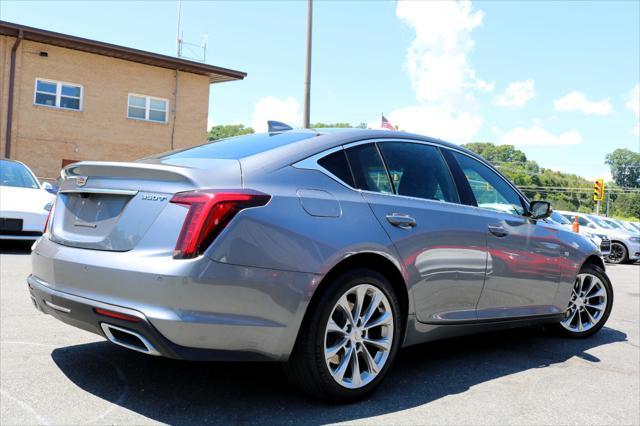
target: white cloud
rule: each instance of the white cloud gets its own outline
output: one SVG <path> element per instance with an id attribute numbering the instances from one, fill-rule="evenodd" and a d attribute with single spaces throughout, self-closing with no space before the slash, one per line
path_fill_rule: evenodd
<path id="1" fill-rule="evenodd" d="M 407 59 L 407 67 L 413 88 L 419 101 L 434 101 L 438 102 L 455 101 L 465 97 L 467 90 L 472 89 L 485 91 L 493 89 L 493 83 L 488 83 L 477 78 L 474 69 L 466 57 L 475 45 L 470 32 L 481 24 L 485 13 L 473 10 L 470 2 L 435 1 L 418 2 L 408 1 L 399 1 L 395 12 L 399 18 L 408 24 L 415 30 L 416 36 L 408 50 Z"/>
<path id="2" fill-rule="evenodd" d="M 510 83 L 504 93 L 499 94 L 494 98 L 494 102 L 499 106 L 506 107 L 522 107 L 529 101 L 535 97 L 534 79 L 529 79 L 524 81 L 518 81 Z"/>
<path id="3" fill-rule="evenodd" d="M 212 117 L 209 116 L 207 120 L 207 133 L 215 124 L 215 123 Z"/>
<path id="4" fill-rule="evenodd" d="M 509 130 L 501 135 L 498 141 L 499 144 L 520 145 L 572 145 L 581 143 L 582 137 L 580 133 L 575 129 L 556 135 L 555 135 L 541 127 L 539 124 L 535 124 L 531 127 L 527 128 L 519 127 Z"/>
<path id="5" fill-rule="evenodd" d="M 393 124 L 399 126 L 403 130 L 423 133 L 462 143 L 472 141 L 484 120 L 474 111 L 478 108 L 475 93 L 491 91 L 495 85 L 478 78 L 468 56 L 475 44 L 470 33 L 481 24 L 484 16 L 483 11 L 474 11 L 469 1 L 427 1 L 423 2 L 399 1 L 396 10 L 397 16 L 415 30 L 415 37 L 407 53 L 406 66 L 416 98 L 417 104 L 397 109 L 386 115 Z M 371 127 L 379 128 L 380 122 L 370 123 Z"/>
<path id="6" fill-rule="evenodd" d="M 473 140 L 483 122 L 482 117 L 468 112 L 456 113 L 436 105 L 417 105 L 401 108 L 393 111 L 386 116 L 394 126 L 398 126 L 401 130 L 424 134 L 434 137 L 461 143 L 467 142 Z M 380 122 L 368 124 L 371 127 L 379 128 Z"/>
<path id="7" fill-rule="evenodd" d="M 267 120 L 274 120 L 280 121 L 298 128 L 301 124 L 301 111 L 300 104 L 295 98 L 291 97 L 284 99 L 271 96 L 267 96 L 259 100 L 256 104 L 252 115 L 251 126 L 256 132 L 263 132 L 267 131 Z"/>
<path id="8" fill-rule="evenodd" d="M 636 126 L 633 130 L 633 134 L 640 135 L 640 85 L 636 85 L 627 95 L 627 101 L 624 105 L 635 114 L 636 118 Z"/>
<path id="9" fill-rule="evenodd" d="M 589 101 L 583 93 L 574 90 L 558 100 L 554 101 L 554 108 L 559 111 L 572 112 L 574 111 L 581 112 L 587 115 L 608 115 L 613 112 L 613 108 L 609 98 L 598 101 Z"/>

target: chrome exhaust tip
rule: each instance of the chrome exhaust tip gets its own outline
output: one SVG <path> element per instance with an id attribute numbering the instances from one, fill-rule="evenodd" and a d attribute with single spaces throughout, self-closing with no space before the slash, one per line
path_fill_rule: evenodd
<path id="1" fill-rule="evenodd" d="M 142 335 L 134 331 L 106 323 L 101 323 L 101 327 L 109 341 L 113 343 L 127 348 L 136 351 L 156 356 L 162 356 L 149 341 Z"/>

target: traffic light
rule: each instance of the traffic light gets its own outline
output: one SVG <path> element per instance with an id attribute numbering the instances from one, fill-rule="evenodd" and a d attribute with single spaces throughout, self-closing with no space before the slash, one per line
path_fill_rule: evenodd
<path id="1" fill-rule="evenodd" d="M 593 201 L 603 201 L 604 199 L 604 179 L 596 179 L 594 185 Z"/>

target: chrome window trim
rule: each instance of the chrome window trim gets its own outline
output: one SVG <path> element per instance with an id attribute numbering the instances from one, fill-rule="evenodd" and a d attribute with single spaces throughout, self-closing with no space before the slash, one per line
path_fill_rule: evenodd
<path id="1" fill-rule="evenodd" d="M 393 193 L 387 193 L 364 190 L 352 187 L 323 167 L 319 165 L 318 160 L 324 157 L 340 150 L 345 150 L 360 145 L 371 143 L 375 144 L 389 142 L 415 143 L 432 146 L 442 149 L 446 149 L 457 152 L 477 161 L 486 166 L 495 173 L 514 190 L 525 203 L 525 211 L 529 204 L 529 200 L 520 190 L 501 174 L 498 170 L 485 160 L 474 156 L 467 153 L 462 150 L 451 147 L 435 142 L 405 138 L 373 138 L 353 142 L 331 148 L 311 156 L 292 164 L 295 168 L 319 171 L 330 177 L 347 188 L 357 192 L 400 197 L 410 199 L 471 207 L 484 211 L 488 211 L 496 213 L 501 213 L 501 212 L 476 206 L 467 205 L 460 202 L 455 203 L 446 201 L 436 200 L 432 200 Z M 514 215 L 504 212 L 512 217 L 527 217 L 522 215 Z M 448 169 L 449 167 L 445 160 Z"/>

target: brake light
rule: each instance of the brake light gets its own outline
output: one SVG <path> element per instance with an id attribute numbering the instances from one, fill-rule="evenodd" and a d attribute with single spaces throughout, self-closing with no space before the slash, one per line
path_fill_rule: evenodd
<path id="1" fill-rule="evenodd" d="M 50 211 L 49 209 L 48 215 L 45 222 L 43 231 L 43 235 L 47 235 L 47 231 L 50 227 L 50 223 L 55 207 L 55 200 L 52 205 Z"/>
<path id="2" fill-rule="evenodd" d="M 215 239 L 238 212 L 246 208 L 262 206 L 268 203 L 271 197 L 265 194 L 253 191 L 196 190 L 178 193 L 173 196 L 170 202 L 187 206 L 189 209 L 176 244 L 173 257 L 177 259 L 193 258 L 201 254 Z"/>

